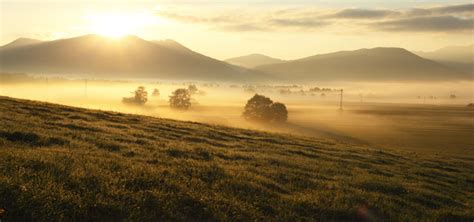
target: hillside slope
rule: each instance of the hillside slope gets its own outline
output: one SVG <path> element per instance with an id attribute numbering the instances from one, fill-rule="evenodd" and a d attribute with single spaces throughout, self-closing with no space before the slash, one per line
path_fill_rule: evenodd
<path id="1" fill-rule="evenodd" d="M 468 155 L 463 157 L 419 155 L 415 153 L 389 152 L 332 141 L 316 140 L 307 138 L 141 116 L 76 108 L 39 102 L 0 97 L 0 113 L 4 118 L 0 118 L 0 208 L 6 209 L 5 221 L 49 221 L 53 220 L 76 221 L 114 221 L 121 220 L 144 221 L 302 221 L 352 221 L 356 220 L 369 221 L 470 221 L 474 215 L 474 182 L 474 157 Z"/>
<path id="2" fill-rule="evenodd" d="M 430 59 L 434 60 L 445 61 L 457 62 L 470 63 L 474 63 L 474 44 L 470 44 L 472 45 L 460 46 L 453 46 L 445 47 L 429 52 L 416 52 L 421 56 Z"/>
<path id="3" fill-rule="evenodd" d="M 231 58 L 224 60 L 226 62 L 231 64 L 249 68 L 254 68 L 258 66 L 264 65 L 275 64 L 279 63 L 284 62 L 284 60 L 273 58 L 265 55 L 259 54 L 251 54 L 249 55 Z"/>
<path id="4" fill-rule="evenodd" d="M 404 49 L 398 48 L 375 48 L 371 49 L 363 49 L 352 51 L 344 51 L 313 56 L 283 63 L 255 67 L 260 70 L 280 78 L 295 79 L 302 81 L 313 80 L 329 80 L 358 81 L 391 81 L 418 80 L 422 81 L 431 80 L 441 80 L 470 79 L 472 75 L 453 69 L 449 68 L 433 61 L 422 58 Z"/>
<path id="5" fill-rule="evenodd" d="M 474 44 L 464 46 L 454 46 L 441 48 L 437 50 L 430 52 L 416 52 L 416 54 L 422 57 L 433 60 L 440 63 L 453 68 L 469 73 L 474 74 Z"/>
<path id="6" fill-rule="evenodd" d="M 17 47 L 9 47 L 0 51 L 0 70 L 8 72 L 17 72 L 63 74 L 89 75 L 102 78 L 106 77 L 119 78 L 155 78 L 181 80 L 243 81 L 250 81 L 264 78 L 257 72 L 228 64 L 189 50 L 185 51 L 176 47 L 177 43 L 170 41 L 152 42 L 144 40 L 134 36 L 129 36 L 118 39 L 111 39 L 95 35 L 88 35 L 78 37 L 45 42 Z"/>
<path id="7" fill-rule="evenodd" d="M 42 41 L 34 39 L 24 38 L 20 38 L 0 47 L 0 50 L 12 49 L 13 48 L 25 46 L 37 44 L 42 42 Z"/>

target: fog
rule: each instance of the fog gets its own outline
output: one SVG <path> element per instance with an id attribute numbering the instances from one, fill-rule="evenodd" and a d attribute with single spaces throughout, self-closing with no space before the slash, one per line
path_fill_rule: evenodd
<path id="1" fill-rule="evenodd" d="M 38 77 L 19 80 L 1 79 L 0 95 L 55 103 L 86 108 L 121 112 L 182 120 L 202 122 L 227 126 L 293 134 L 340 141 L 363 146 L 368 145 L 384 148 L 423 151 L 434 151 L 440 153 L 447 153 L 468 151 L 474 147 L 472 139 L 474 133 L 473 109 L 465 106 L 473 101 L 472 82 L 468 81 L 463 82 L 401 83 L 394 82 L 386 83 L 374 83 L 323 82 L 304 85 L 282 84 L 249 86 L 225 83 L 193 82 L 167 82 L 152 80 L 136 80 L 118 81 L 51 78 Z M 287 124 L 265 125 L 247 122 L 241 116 L 245 102 L 256 93 L 261 94 L 286 105 L 289 111 Z M 168 102 L 169 95 L 177 88 L 187 88 L 189 84 L 195 84 L 201 92 L 192 96 L 193 103 L 190 109 L 183 111 L 171 109 Z M 122 103 L 122 97 L 130 97 L 137 86 L 144 86 L 148 92 L 148 102 L 143 106 Z M 343 98 L 343 111 L 339 110 L 340 94 L 339 89 L 344 89 Z M 332 89 L 325 91 L 309 91 L 315 87 Z M 151 96 L 154 88 L 160 90 L 160 96 Z M 290 90 L 290 94 L 280 92 L 283 90 Z M 457 98 L 449 98 L 453 94 Z"/>

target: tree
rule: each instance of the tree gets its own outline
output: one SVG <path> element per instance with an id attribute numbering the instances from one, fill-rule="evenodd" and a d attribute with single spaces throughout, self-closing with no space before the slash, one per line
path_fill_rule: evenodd
<path id="1" fill-rule="evenodd" d="M 139 86 L 134 92 L 131 92 L 135 95 L 133 97 L 125 98 L 124 97 L 122 101 L 125 103 L 132 103 L 140 105 L 144 105 L 147 101 L 148 100 L 147 98 L 148 94 L 144 87 L 143 86 Z"/>
<path id="2" fill-rule="evenodd" d="M 288 117 L 288 112 L 286 107 L 284 104 L 277 102 L 276 102 L 271 105 L 271 111 L 274 123 L 275 122 L 286 122 Z"/>
<path id="3" fill-rule="evenodd" d="M 181 88 L 175 90 L 170 97 L 169 101 L 172 108 L 185 109 L 189 109 L 189 108 L 191 105 L 191 95 L 188 89 Z"/>
<path id="4" fill-rule="evenodd" d="M 156 88 L 155 88 L 152 93 L 152 96 L 160 96 L 160 91 Z"/>
<path id="5" fill-rule="evenodd" d="M 279 93 L 283 95 L 286 94 L 291 94 L 292 93 L 290 89 L 281 89 L 280 88 Z"/>
<path id="6" fill-rule="evenodd" d="M 189 89 L 190 94 L 194 94 L 198 93 L 199 90 L 198 89 L 196 86 L 197 85 L 192 84 L 188 86 L 188 91 Z"/>
<path id="7" fill-rule="evenodd" d="M 268 122 L 283 122 L 287 121 L 288 113 L 285 105 L 277 102 L 275 103 L 269 98 L 262 95 L 255 94 L 247 103 L 244 110 L 243 115 L 244 118 L 251 121 Z"/>

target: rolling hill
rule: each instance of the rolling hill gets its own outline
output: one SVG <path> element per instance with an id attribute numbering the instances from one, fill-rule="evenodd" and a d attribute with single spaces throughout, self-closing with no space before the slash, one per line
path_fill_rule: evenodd
<path id="1" fill-rule="evenodd" d="M 474 74 L 474 44 L 470 45 L 464 46 L 456 46 L 446 47 L 430 52 L 416 52 L 416 54 L 422 57 L 433 60 L 440 63 L 453 68 L 469 73 Z"/>
<path id="2" fill-rule="evenodd" d="M 474 216 L 472 195 L 474 191 L 474 160 L 472 156 L 431 155 L 397 151 L 386 151 L 354 144 L 218 126 L 119 113 L 84 109 L 5 97 L 0 97 L 0 113 L 9 118 L 0 118 L 0 210 L 7 211 L 2 220 L 9 221 L 246 221 L 470 221 Z"/>
<path id="3" fill-rule="evenodd" d="M 95 35 L 87 35 L 79 37 L 24 45 L 13 47 L 3 47 L 0 51 L 0 67 L 3 72 L 17 72 L 40 73 L 88 75 L 102 78 L 106 77 L 119 78 L 155 78 L 181 80 L 244 81 L 250 81 L 263 78 L 263 74 L 229 64 L 192 51 L 173 41 L 160 41 L 150 42 L 134 36 L 129 36 L 118 39 L 111 39 Z M 16 41 L 9 45 L 18 45 Z"/>
<path id="4" fill-rule="evenodd" d="M 417 80 L 421 81 L 465 79 L 470 79 L 471 75 L 445 66 L 433 61 L 422 58 L 402 48 L 375 48 L 371 49 L 361 49 L 353 51 L 344 51 L 313 56 L 277 64 L 259 66 L 255 68 L 279 78 L 286 79 L 292 79 L 302 81 L 336 80 L 349 81 L 394 81 Z"/>
<path id="5" fill-rule="evenodd" d="M 264 65 L 275 64 L 279 63 L 284 62 L 284 60 L 273 58 L 265 55 L 259 54 L 251 54 L 249 55 L 232 58 L 225 60 L 224 61 L 231 64 L 240 66 L 248 68 L 254 68 L 258 66 Z"/>
<path id="6" fill-rule="evenodd" d="M 0 50 L 10 49 L 25 46 L 37 44 L 42 42 L 42 41 L 34 39 L 24 38 L 20 38 L 15 40 L 14 41 L 9 43 L 5 45 L 0 47 Z"/>

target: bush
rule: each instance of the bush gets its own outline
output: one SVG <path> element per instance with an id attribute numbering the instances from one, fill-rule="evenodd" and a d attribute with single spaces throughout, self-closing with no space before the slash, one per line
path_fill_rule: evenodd
<path id="1" fill-rule="evenodd" d="M 278 102 L 274 102 L 270 107 L 271 112 L 273 117 L 273 121 L 276 122 L 286 122 L 288 117 L 288 112 L 286 106 L 283 104 Z"/>
<path id="2" fill-rule="evenodd" d="M 190 94 L 197 94 L 199 90 L 198 89 L 196 86 L 197 85 L 192 84 L 188 86 L 188 91 L 189 89 Z"/>
<path id="3" fill-rule="evenodd" d="M 175 90 L 170 97 L 169 101 L 172 108 L 185 109 L 189 109 L 189 108 L 191 105 L 191 95 L 188 89 L 181 88 L 176 90 Z"/>
<path id="4" fill-rule="evenodd" d="M 140 105 L 144 105 L 147 101 L 148 100 L 147 98 L 148 94 L 147 92 L 143 86 L 139 86 L 134 92 L 131 92 L 135 95 L 133 97 L 123 98 L 122 102 L 123 101 L 125 103 L 131 103 Z"/>
<path id="5" fill-rule="evenodd" d="M 243 117 L 248 120 L 254 121 L 265 122 L 275 122 L 277 123 L 286 122 L 288 117 L 288 112 L 285 105 L 276 101 L 275 103 L 269 98 L 261 95 L 255 94 L 247 103 L 244 110 Z"/>
<path id="6" fill-rule="evenodd" d="M 156 96 L 156 97 L 160 96 L 160 91 L 156 88 L 155 88 L 152 93 L 152 96 Z"/>

